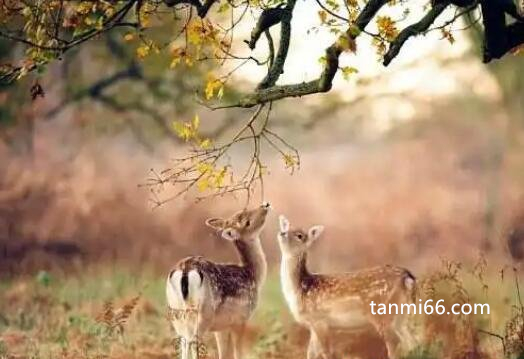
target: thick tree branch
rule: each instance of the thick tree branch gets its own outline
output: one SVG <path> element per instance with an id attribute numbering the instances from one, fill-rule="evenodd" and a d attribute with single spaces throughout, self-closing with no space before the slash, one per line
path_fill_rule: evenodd
<path id="1" fill-rule="evenodd" d="M 266 37 L 268 44 L 269 53 L 268 56 L 268 60 L 269 66 L 272 66 L 273 62 L 274 62 L 275 56 L 274 42 L 271 34 L 269 30 L 266 30 L 264 33 Z"/>
<path id="2" fill-rule="evenodd" d="M 332 87 L 332 83 L 338 69 L 339 63 L 339 57 L 343 50 L 338 41 L 326 49 L 325 56 L 326 61 L 324 69 L 319 78 L 311 81 L 302 83 L 278 86 L 274 86 L 267 88 L 258 90 L 251 94 L 245 96 L 237 103 L 231 105 L 214 108 L 216 109 L 228 107 L 236 107 L 249 108 L 258 105 L 290 97 L 299 97 L 315 93 L 328 92 Z"/>
<path id="3" fill-rule="evenodd" d="M 441 13 L 445 10 L 449 3 L 443 2 L 434 5 L 429 11 L 420 21 L 409 26 L 402 30 L 391 44 L 387 52 L 384 56 L 383 62 L 384 66 L 388 66 L 391 62 L 398 54 L 404 44 L 410 37 L 419 35 L 425 33 L 434 22 Z"/>
<path id="4" fill-rule="evenodd" d="M 513 24 L 512 24 L 507 27 L 505 32 L 506 34 L 508 47 L 508 51 L 509 51 L 523 44 L 524 44 L 524 22 L 517 22 Z"/>
<path id="5" fill-rule="evenodd" d="M 262 89 L 268 88 L 275 85 L 278 79 L 283 72 L 284 65 L 287 58 L 291 36 L 291 23 L 293 11 L 297 0 L 289 0 L 281 15 L 280 24 L 280 37 L 278 50 L 264 79 L 259 84 L 257 88 Z"/>
<path id="6" fill-rule="evenodd" d="M 483 61 L 487 63 L 494 59 L 498 59 L 502 57 L 508 52 L 514 48 L 524 43 L 524 21 L 520 18 L 514 24 L 507 25 L 506 20 L 506 13 L 513 15 L 516 10 L 513 3 L 512 7 L 508 8 L 505 2 L 501 2 L 489 0 L 482 0 L 481 5 L 484 28 L 484 56 Z"/>
<path id="7" fill-rule="evenodd" d="M 264 9 L 257 21 L 256 25 L 251 32 L 250 39 L 249 41 L 245 41 L 248 45 L 251 50 L 254 50 L 259 39 L 262 34 L 267 31 L 273 26 L 281 22 L 284 15 L 287 11 L 287 8 L 280 6 L 275 8 Z"/>
<path id="8" fill-rule="evenodd" d="M 381 8 L 388 3 L 389 0 L 370 0 L 365 6 L 360 13 L 355 22 L 355 24 L 362 32 L 365 28 Z"/>
<path id="9" fill-rule="evenodd" d="M 342 46 L 338 40 L 326 49 L 326 63 L 323 71 L 321 75 L 318 79 L 312 81 L 289 85 L 275 86 L 275 84 L 282 72 L 287 55 L 291 33 L 291 22 L 292 14 L 295 4 L 295 0 L 287 2 L 288 16 L 282 16 L 281 22 L 281 34 L 279 48 L 275 59 L 266 76 L 258 86 L 255 92 L 244 97 L 235 105 L 230 105 L 225 107 L 243 107 L 248 108 L 257 105 L 289 97 L 298 97 L 321 92 L 326 92 L 331 89 L 333 79 L 338 69 L 339 57 L 343 50 Z M 361 31 L 365 28 L 380 9 L 382 7 L 387 4 L 388 0 L 370 0 L 366 5 L 357 18 L 354 25 Z M 357 37 L 359 33 L 354 33 L 350 30 L 344 35 L 353 39 Z"/>

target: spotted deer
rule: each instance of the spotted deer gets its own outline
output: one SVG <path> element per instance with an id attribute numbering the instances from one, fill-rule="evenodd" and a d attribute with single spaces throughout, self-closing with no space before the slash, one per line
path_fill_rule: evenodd
<path id="1" fill-rule="evenodd" d="M 397 303 L 400 309 L 401 303 L 414 303 L 415 277 L 406 269 L 390 266 L 385 266 L 362 270 L 353 273 L 333 274 L 314 274 L 307 269 L 307 253 L 312 243 L 320 237 L 324 227 L 317 225 L 312 227 L 307 231 L 300 229 L 290 229 L 289 221 L 283 216 L 279 216 L 280 230 L 278 241 L 282 253 L 281 268 L 281 282 L 284 295 L 290 310 L 296 321 L 309 329 L 310 339 L 307 354 L 308 359 L 324 358 L 329 359 L 333 358 L 333 350 L 329 339 L 333 329 L 357 330 L 372 326 L 381 334 L 384 339 L 390 359 L 395 359 L 407 352 L 401 352 L 402 346 L 406 351 L 413 349 L 415 343 L 408 327 L 409 315 L 373 315 L 370 308 L 371 301 L 378 303 Z"/>
<path id="2" fill-rule="evenodd" d="M 207 220 L 206 224 L 215 230 L 224 239 L 232 242 L 238 252 L 240 264 L 215 263 L 200 256 L 190 256 L 178 262 L 167 278 L 166 292 L 170 315 L 170 320 L 176 332 L 181 338 L 181 359 L 189 359 L 195 343 L 197 351 L 199 340 L 206 332 L 215 332 L 219 359 L 229 358 L 232 352 L 235 359 L 240 359 L 242 344 L 242 335 L 246 324 L 255 310 L 260 290 L 266 277 L 267 265 L 264 253 L 260 241 L 260 234 L 263 228 L 270 208 L 269 204 L 264 204 L 256 209 L 239 211 L 227 219 L 213 218 Z"/>

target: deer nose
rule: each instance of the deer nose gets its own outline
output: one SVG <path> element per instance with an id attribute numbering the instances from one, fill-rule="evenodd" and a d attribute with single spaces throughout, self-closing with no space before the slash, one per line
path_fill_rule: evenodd
<path id="1" fill-rule="evenodd" d="M 271 209 L 271 204 L 268 202 L 263 202 L 261 206 L 262 208 L 267 209 Z"/>

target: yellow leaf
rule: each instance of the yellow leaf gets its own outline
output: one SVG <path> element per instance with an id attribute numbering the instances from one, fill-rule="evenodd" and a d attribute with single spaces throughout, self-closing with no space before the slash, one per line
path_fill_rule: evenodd
<path id="1" fill-rule="evenodd" d="M 201 162 L 196 165 L 196 168 L 199 173 L 199 174 L 204 175 L 204 174 L 213 172 L 213 165 L 209 164 L 211 163 L 203 162 Z"/>
<path id="2" fill-rule="evenodd" d="M 176 121 L 173 123 L 173 127 L 178 137 L 187 142 L 194 138 L 195 134 L 195 133 L 192 128 L 191 124 L 184 123 L 182 122 Z"/>
<path id="3" fill-rule="evenodd" d="M 144 45 L 146 44 L 139 46 L 136 50 L 136 54 L 139 59 L 143 59 L 149 55 L 151 49 L 149 45 Z"/>
<path id="4" fill-rule="evenodd" d="M 190 43 L 194 45 L 198 45 L 202 43 L 204 30 L 203 32 L 203 29 L 202 22 L 197 20 L 191 20 L 187 26 L 186 35 L 187 33 L 187 39 Z"/>
<path id="5" fill-rule="evenodd" d="M 77 5 L 75 9 L 77 13 L 82 14 L 84 15 L 89 13 L 92 12 L 92 6 L 91 2 L 87 1 L 83 1 Z"/>
<path id="6" fill-rule="evenodd" d="M 223 168 L 215 173 L 214 178 L 214 184 L 216 188 L 220 188 L 223 187 L 225 181 L 225 177 L 227 173 L 227 169 L 228 168 L 224 167 Z"/>
<path id="7" fill-rule="evenodd" d="M 217 97 L 220 98 L 223 94 L 223 86 L 224 86 L 223 82 L 219 79 L 215 78 L 213 74 L 209 74 L 205 89 L 205 96 L 207 100 L 212 99 L 216 91 L 217 93 Z"/>
<path id="8" fill-rule="evenodd" d="M 323 10 L 319 10 L 318 13 L 318 15 L 322 24 L 326 23 L 327 17 L 327 12 Z"/>
<path id="9" fill-rule="evenodd" d="M 174 68 L 180 63 L 181 59 L 180 57 L 176 57 L 178 58 L 173 58 L 171 62 L 169 67 L 172 69 Z"/>
<path id="10" fill-rule="evenodd" d="M 175 68 L 182 60 L 186 55 L 186 50 L 183 48 L 179 47 L 175 47 L 171 49 L 171 54 L 173 57 L 172 62 L 171 60 L 170 68 Z"/>
<path id="11" fill-rule="evenodd" d="M 352 74 L 355 74 L 359 72 L 355 67 L 347 66 L 342 68 L 341 69 L 342 73 L 345 80 L 348 80 Z"/>
<path id="12" fill-rule="evenodd" d="M 292 155 L 288 154 L 282 154 L 284 162 L 286 168 L 291 168 L 295 167 L 298 163 L 296 158 Z"/>
<path id="13" fill-rule="evenodd" d="M 185 62 L 187 66 L 192 67 L 194 64 L 194 59 L 190 56 L 186 56 L 185 58 Z"/>
<path id="14" fill-rule="evenodd" d="M 212 142 L 210 139 L 206 138 L 207 139 L 202 140 L 199 145 L 200 147 L 201 148 L 205 150 L 211 148 Z"/>
<path id="15" fill-rule="evenodd" d="M 195 114 L 195 115 L 192 122 L 192 128 L 195 132 L 199 127 L 200 123 L 200 120 L 198 114 Z"/>
<path id="16" fill-rule="evenodd" d="M 380 34 L 389 41 L 393 41 L 394 39 L 398 34 L 398 29 L 397 29 L 395 21 L 392 20 L 391 17 L 387 16 L 377 16 L 376 22 Z"/>
<path id="17" fill-rule="evenodd" d="M 210 186 L 209 178 L 208 177 L 204 177 L 200 179 L 199 179 L 197 183 L 197 187 L 200 192 L 203 192 L 207 190 Z"/>
<path id="18" fill-rule="evenodd" d="M 217 99 L 221 99 L 223 97 L 224 93 L 224 86 L 220 86 L 220 87 L 217 93 Z"/>
<path id="19" fill-rule="evenodd" d="M 149 2 L 144 2 L 140 9 L 139 17 L 140 25 L 144 28 L 146 28 L 150 26 L 150 15 L 153 11 L 155 8 L 154 9 L 154 5 Z"/>

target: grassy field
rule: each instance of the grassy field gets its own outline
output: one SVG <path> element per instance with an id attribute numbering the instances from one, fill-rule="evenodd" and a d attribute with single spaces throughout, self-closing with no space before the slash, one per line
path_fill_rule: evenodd
<path id="1" fill-rule="evenodd" d="M 147 271 L 137 275 L 127 271 L 97 270 L 79 277 L 61 276 L 56 277 L 46 272 L 41 272 L 35 276 L 1 282 L 0 290 L 0 358 L 99 358 L 103 357 L 118 358 L 173 358 L 176 354 L 176 346 L 173 341 L 175 336 L 166 318 L 164 278 Z M 247 334 L 252 356 L 266 355 L 277 348 L 283 338 L 285 312 L 276 278 L 271 278 L 265 288 L 262 300 L 263 305 L 257 313 Z M 129 310 L 129 317 L 122 320 L 122 332 L 115 321 L 104 322 L 104 313 L 110 302 L 115 313 L 122 310 Z M 211 340 L 211 345 L 207 345 L 209 356 L 214 357 L 214 346 Z"/>
<path id="2" fill-rule="evenodd" d="M 136 271 L 108 268 L 88 271 L 78 276 L 51 274 L 43 271 L 34 276 L 2 281 L 0 285 L 0 358 L 54 359 L 59 358 L 175 358 L 177 354 L 175 336 L 166 318 L 166 308 L 164 296 L 164 278 L 146 270 L 136 275 Z M 500 334 L 507 348 L 507 357 L 515 357 L 522 348 L 522 310 L 512 304 L 518 302 L 512 270 L 508 270 L 503 279 L 499 273 L 474 266 L 468 271 L 455 264 L 450 264 L 420 280 L 420 298 L 427 296 L 446 298 L 446 303 L 468 301 L 472 303 L 490 303 L 491 315 L 461 317 L 431 316 L 415 319 L 422 346 L 408 358 L 500 358 L 504 356 L 501 338 L 478 331 L 478 329 Z M 266 283 L 258 310 L 248 329 L 245 349 L 249 358 L 304 358 L 308 333 L 293 323 L 281 296 L 277 273 L 272 273 Z M 385 357 L 384 347 L 379 337 L 372 333 L 336 333 L 338 350 L 342 358 L 349 357 L 376 359 Z M 215 358 L 216 354 L 213 339 L 205 338 L 206 357 Z"/>

